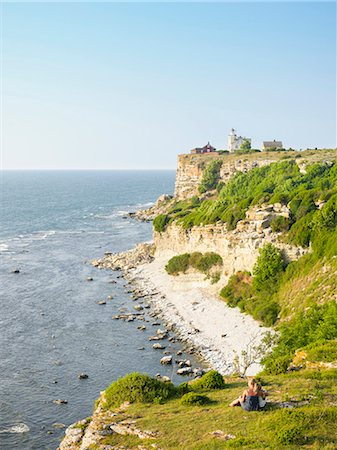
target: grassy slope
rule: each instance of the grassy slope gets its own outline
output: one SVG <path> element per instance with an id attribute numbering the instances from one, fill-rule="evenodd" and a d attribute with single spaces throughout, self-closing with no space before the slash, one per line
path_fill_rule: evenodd
<path id="1" fill-rule="evenodd" d="M 282 321 L 290 320 L 295 313 L 301 310 L 304 310 L 312 304 L 321 304 L 329 300 L 333 299 L 337 300 L 337 266 L 336 262 L 328 262 L 320 260 L 315 263 L 313 267 L 309 266 L 308 269 L 303 271 L 283 284 L 278 293 L 278 300 L 281 307 L 280 317 Z"/>
<path id="2" fill-rule="evenodd" d="M 227 386 L 224 390 L 202 391 L 213 400 L 212 404 L 200 407 L 182 406 L 179 399 L 170 400 L 163 404 L 133 404 L 126 411 L 127 418 L 135 419 L 139 429 L 157 431 L 159 436 L 154 439 L 142 439 L 132 436 L 113 435 L 106 437 L 104 443 L 112 445 L 124 445 L 129 449 L 136 448 L 140 445 L 145 449 L 150 449 L 153 442 L 163 449 L 215 449 L 226 448 L 259 449 L 303 448 L 322 449 L 337 449 L 337 429 L 335 425 L 337 418 L 337 370 L 319 372 L 306 370 L 301 372 L 276 376 L 267 376 L 262 379 L 263 384 L 270 393 L 270 405 L 267 411 L 247 413 L 238 407 L 232 409 L 227 405 L 242 392 L 246 385 L 241 379 L 227 378 Z M 234 435 L 235 439 L 224 441 L 211 435 L 216 429 Z M 279 409 L 278 402 L 291 401 L 295 407 L 291 409 Z"/>

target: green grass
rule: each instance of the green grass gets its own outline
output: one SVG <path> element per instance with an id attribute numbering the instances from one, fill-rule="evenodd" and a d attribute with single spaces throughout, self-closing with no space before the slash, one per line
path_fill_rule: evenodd
<path id="1" fill-rule="evenodd" d="M 337 429 L 335 425 L 337 418 L 337 371 L 311 371 L 307 370 L 276 376 L 263 376 L 261 382 L 270 394 L 270 403 L 266 411 L 246 412 L 239 407 L 231 408 L 227 405 L 246 388 L 246 382 L 241 379 L 227 378 L 225 389 L 209 390 L 199 390 L 198 394 L 207 396 L 211 401 L 208 405 L 184 406 L 180 399 L 172 399 L 160 404 L 143 405 L 138 403 L 131 405 L 125 413 L 129 419 L 135 419 L 138 429 L 156 431 L 159 435 L 154 439 L 139 440 L 133 437 L 113 436 L 106 438 L 104 442 L 113 445 L 124 445 L 128 448 L 136 448 L 141 444 L 148 449 L 154 442 L 159 448 L 185 450 L 234 448 L 249 449 L 295 449 L 300 448 L 321 449 L 334 449 L 337 445 Z M 214 437 L 210 434 L 217 430 L 236 436 L 234 440 L 224 441 Z M 295 407 L 291 410 L 279 409 L 278 403 L 290 400 Z M 317 373 L 329 375 L 316 381 Z"/>

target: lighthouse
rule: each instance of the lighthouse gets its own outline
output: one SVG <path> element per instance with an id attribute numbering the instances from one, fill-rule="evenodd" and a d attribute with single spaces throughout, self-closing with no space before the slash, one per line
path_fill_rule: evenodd
<path id="1" fill-rule="evenodd" d="M 251 142 L 251 139 L 246 137 L 238 136 L 236 134 L 236 130 L 233 128 L 232 128 L 228 136 L 228 150 L 231 154 L 232 153 L 236 150 L 240 149 L 240 148 L 243 143 L 243 142 L 247 141 Z"/>

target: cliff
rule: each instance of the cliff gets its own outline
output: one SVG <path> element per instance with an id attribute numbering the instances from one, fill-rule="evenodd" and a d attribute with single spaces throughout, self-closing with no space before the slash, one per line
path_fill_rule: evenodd
<path id="1" fill-rule="evenodd" d="M 279 204 L 253 208 L 247 212 L 246 219 L 238 222 L 236 229 L 232 231 L 227 231 L 226 223 L 219 223 L 194 227 L 190 229 L 185 229 L 173 223 L 166 228 L 165 232 L 154 232 L 155 256 L 161 258 L 167 255 L 197 252 L 215 252 L 223 258 L 223 269 L 219 283 L 226 283 L 231 275 L 238 271 L 246 270 L 251 272 L 259 254 L 259 249 L 267 243 L 272 243 L 282 251 L 284 257 L 287 262 L 296 260 L 306 253 L 308 249 L 283 243 L 279 239 L 280 233 L 273 233 L 270 226 L 272 219 L 278 216 L 289 217 L 289 212 L 288 208 Z"/>
<path id="2" fill-rule="evenodd" d="M 210 162 L 214 160 L 218 160 L 222 162 L 220 170 L 220 181 L 226 183 L 236 172 L 247 172 L 253 168 L 260 167 L 285 159 L 295 159 L 301 170 L 305 170 L 306 165 L 314 162 L 335 159 L 337 154 L 337 150 L 318 150 L 320 151 L 306 150 L 308 151 L 272 152 L 258 152 L 250 154 L 237 155 L 233 154 L 220 154 L 216 153 L 204 154 L 182 154 L 178 156 L 174 197 L 179 200 L 188 198 L 198 194 L 198 186 L 200 185 L 203 175 L 205 169 Z"/>
<path id="3" fill-rule="evenodd" d="M 59 450 L 71 450 L 93 448 L 105 450 L 114 448 L 135 449 L 183 449 L 236 447 L 241 448 L 280 448 L 285 446 L 335 448 L 337 440 L 334 424 L 337 416 L 336 392 L 337 364 L 337 174 L 336 167 L 337 149 L 319 151 L 266 153 L 243 155 L 179 155 L 174 198 L 161 197 L 151 210 L 134 216 L 146 221 L 160 213 L 165 220 L 162 232 L 154 231 L 154 244 L 141 245 L 126 254 L 110 255 L 92 263 L 97 267 L 121 270 L 136 294 L 133 298 L 141 303 L 146 298 L 154 316 L 162 318 L 168 330 L 190 346 L 191 352 L 201 357 L 222 374 L 237 372 L 244 374 L 264 357 L 263 379 L 270 392 L 268 409 L 256 421 L 252 415 L 247 433 L 247 416 L 238 408 L 229 408 L 228 404 L 241 393 L 245 386 L 242 380 L 226 377 L 226 389 L 193 389 L 193 381 L 182 384 L 173 397 L 144 404 L 136 400 L 130 403 L 127 395 L 120 406 L 113 410 L 104 406 L 103 392 L 91 418 L 85 419 L 68 428 Z M 203 202 L 175 202 L 196 195 L 207 164 L 214 159 L 221 160 L 220 180 L 226 184 L 238 172 L 244 172 L 285 159 L 294 159 L 296 163 L 277 165 L 279 172 L 270 170 L 267 202 L 277 189 L 287 184 L 287 197 L 282 197 L 283 204 L 275 202 L 265 203 L 265 190 L 256 191 L 265 180 L 265 169 L 255 185 L 245 185 L 239 196 L 252 198 L 241 219 L 230 226 L 223 220 L 208 224 L 183 227 L 179 220 L 200 206 Z M 196 252 L 204 253 L 213 252 L 222 257 L 221 278 L 212 285 L 203 273 L 197 273 L 191 268 L 181 275 L 169 275 L 164 268 L 171 256 Z M 256 276 L 243 278 L 230 276 L 244 269 L 251 272 L 261 250 L 268 242 L 280 250 L 286 264 L 279 266 L 277 273 L 267 270 L 267 290 L 254 290 Z M 263 340 L 264 328 L 243 310 L 263 323 L 268 309 L 276 314 L 268 326 L 275 326 L 267 341 Z M 208 402 L 207 408 L 184 402 L 182 394 L 199 394 L 198 400 Z M 221 294 L 229 304 L 240 308 L 229 308 L 218 298 L 220 289 L 231 284 L 228 298 Z M 297 246 L 288 244 L 289 233 L 297 238 Z M 214 190 L 209 196 L 211 204 L 219 198 Z M 311 169 L 307 168 L 314 162 L 323 163 Z M 276 231 L 275 223 L 281 224 L 280 231 Z M 126 391 L 132 393 L 136 385 Z"/>

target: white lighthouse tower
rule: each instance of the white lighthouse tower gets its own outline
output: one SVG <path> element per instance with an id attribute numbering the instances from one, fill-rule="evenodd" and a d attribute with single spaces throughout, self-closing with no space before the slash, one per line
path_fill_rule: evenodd
<path id="1" fill-rule="evenodd" d="M 237 137 L 234 128 L 232 128 L 228 136 L 228 151 L 233 153 L 236 148 L 236 143 Z"/>
<path id="2" fill-rule="evenodd" d="M 236 150 L 240 149 L 241 145 L 246 141 L 249 141 L 247 142 L 251 143 L 251 139 L 246 137 L 238 136 L 236 134 L 236 130 L 233 128 L 232 128 L 228 136 L 228 150 L 231 154 L 232 153 Z"/>

